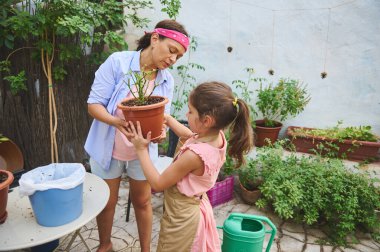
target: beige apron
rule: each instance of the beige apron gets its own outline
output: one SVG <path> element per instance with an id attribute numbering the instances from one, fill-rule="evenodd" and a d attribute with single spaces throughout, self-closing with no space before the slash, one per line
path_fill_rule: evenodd
<path id="1" fill-rule="evenodd" d="M 200 206 L 199 208 L 200 201 L 199 197 L 188 197 L 179 192 L 176 185 L 164 190 L 164 209 L 163 216 L 161 220 L 161 227 L 159 235 L 159 239 L 157 248 L 157 252 L 175 252 L 190 251 L 197 231 L 200 219 Z M 201 197 L 207 197 L 206 192 Z"/>

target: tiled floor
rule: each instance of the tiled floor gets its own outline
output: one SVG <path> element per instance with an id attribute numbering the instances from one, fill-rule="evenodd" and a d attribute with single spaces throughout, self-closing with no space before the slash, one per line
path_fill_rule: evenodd
<path id="1" fill-rule="evenodd" d="M 274 242 L 270 250 L 274 252 L 290 252 L 305 251 L 309 252 L 316 251 L 348 251 L 373 252 L 380 251 L 380 244 L 375 242 L 368 234 L 357 232 L 355 236 L 359 243 L 354 245 L 350 248 L 336 248 L 318 243 L 318 239 L 326 236 L 322 231 L 314 228 L 283 221 L 271 212 L 258 210 L 258 208 L 242 203 L 239 192 L 240 189 L 235 186 L 234 199 L 228 202 L 214 208 L 214 214 L 216 219 L 217 225 L 222 226 L 225 220 L 231 212 L 237 212 L 251 214 L 268 216 L 278 229 Z M 118 202 L 112 233 L 112 239 L 115 251 L 140 251 L 137 230 L 133 208 L 131 208 L 130 220 L 128 223 L 125 221 L 128 190 L 128 183 L 124 180 L 120 189 L 120 198 Z M 162 203 L 163 197 L 162 193 L 157 193 L 152 196 L 153 215 L 152 251 L 156 250 L 159 228 L 159 222 L 162 212 Z M 95 251 L 98 245 L 98 238 L 96 222 L 93 220 L 82 228 L 81 233 L 92 251 Z M 361 168 L 365 170 L 373 171 L 374 176 L 380 177 L 380 161 Z M 78 237 L 69 251 L 78 252 L 86 251 L 85 247 Z M 64 251 L 69 237 L 65 237 L 60 240 L 61 244 L 57 251 Z M 347 165 L 352 166 L 356 164 L 355 162 L 347 162 Z M 268 234 L 265 239 L 264 246 L 265 247 L 269 238 Z M 219 230 L 220 238 L 223 231 Z"/>

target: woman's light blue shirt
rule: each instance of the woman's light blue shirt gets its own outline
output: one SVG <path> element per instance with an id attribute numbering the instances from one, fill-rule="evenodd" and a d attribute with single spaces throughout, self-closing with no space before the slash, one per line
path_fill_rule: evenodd
<path id="1" fill-rule="evenodd" d="M 126 83 L 131 76 L 128 75 L 129 71 L 140 71 L 140 51 L 124 51 L 114 53 L 103 63 L 95 73 L 95 77 L 87 102 L 89 104 L 100 104 L 104 106 L 110 114 L 114 115 L 118 103 L 127 96 L 130 91 Z M 94 119 L 92 124 L 84 147 L 87 153 L 105 170 L 109 170 L 114 144 L 115 134 L 116 128 L 100 121 Z M 157 86 L 152 94 L 166 97 L 170 100 L 165 106 L 165 113 L 169 114 L 173 95 L 174 85 L 174 81 L 172 76 L 169 71 L 165 70 L 159 70 L 156 79 Z M 149 149 L 149 154 L 154 163 L 158 157 L 158 145 L 150 142 Z"/>

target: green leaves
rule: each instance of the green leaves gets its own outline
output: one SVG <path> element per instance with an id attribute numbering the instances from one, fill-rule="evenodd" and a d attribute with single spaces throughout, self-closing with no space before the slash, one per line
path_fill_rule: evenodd
<path id="1" fill-rule="evenodd" d="M 23 50 L 32 50 L 38 53 L 38 62 L 44 54 L 44 59 L 52 59 L 54 81 L 63 80 L 66 74 L 64 66 L 73 59 L 77 59 L 85 53 L 84 47 L 107 44 L 111 52 L 117 50 L 128 48 L 122 33 L 115 30 L 123 30 L 127 20 L 131 20 L 138 28 L 146 26 L 148 19 L 138 17 L 137 11 L 143 8 L 152 8 L 152 2 L 144 0 L 124 1 L 110 0 L 104 1 L 84 0 L 80 1 L 72 0 L 48 1 L 50 0 L 34 1 L 26 1 L 21 7 L 16 7 L 13 0 L 3 0 L 0 5 L 0 45 L 14 50 L 6 57 L 10 62 L 14 53 Z M 26 90 L 25 81 L 25 74 L 22 72 L 16 75 L 10 75 L 4 78 L 10 82 L 12 93 L 16 93 L 22 90 Z M 11 65 L 2 63 L 0 69 L 10 74 Z M 93 62 L 100 63 L 106 56 L 101 52 Z M 14 49 L 15 41 L 26 41 L 24 46 Z M 133 11 L 128 16 L 124 15 L 124 6 Z"/>
<path id="2" fill-rule="evenodd" d="M 12 75 L 4 77 L 4 80 L 7 80 L 10 84 L 10 89 L 12 94 L 15 95 L 19 93 L 21 91 L 26 91 L 27 89 L 26 85 L 25 84 L 26 80 L 25 71 L 21 71 L 20 73 L 16 75 Z"/>
<path id="3" fill-rule="evenodd" d="M 131 70 L 130 70 L 127 75 L 128 79 L 126 83 L 133 96 L 136 100 L 138 105 L 140 106 L 142 105 L 146 105 L 147 98 L 150 97 L 154 90 L 158 85 L 159 84 L 155 83 L 153 88 L 150 93 L 147 93 L 148 88 L 149 84 L 149 81 L 147 77 L 157 70 L 147 71 L 135 72 Z M 132 85 L 135 85 L 136 91 L 136 93 L 132 91 Z"/>
<path id="4" fill-rule="evenodd" d="M 255 71 L 254 68 L 246 68 L 247 74 L 248 72 L 248 77 L 246 81 L 242 80 L 236 80 L 232 81 L 232 87 L 233 85 L 238 93 L 234 93 L 235 96 L 240 98 L 244 100 L 247 104 L 251 112 L 250 116 L 251 124 L 254 125 L 254 120 L 253 116 L 258 114 L 257 113 L 253 107 L 251 102 L 252 100 L 252 96 L 254 95 L 252 84 L 256 79 L 252 77 Z"/>
<path id="5" fill-rule="evenodd" d="M 349 140 L 367 141 L 374 142 L 378 142 L 378 137 L 372 133 L 372 127 L 368 125 L 364 126 L 358 126 L 340 127 L 343 123 L 342 121 L 338 121 L 337 125 L 333 127 L 324 129 L 308 129 L 300 128 L 294 129 L 295 136 L 303 136 L 307 135 L 323 137 L 331 139 L 336 139 L 342 141 L 346 139 Z"/>
<path id="6" fill-rule="evenodd" d="M 257 165 L 262 167 L 263 183 L 260 187 L 263 198 L 255 205 L 263 207 L 267 204 L 273 205 L 275 211 L 282 219 L 295 219 L 310 225 L 325 221 L 329 229 L 328 234 L 331 243 L 338 245 L 345 245 L 347 236 L 359 227 L 365 227 L 369 232 L 380 225 L 375 210 L 380 208 L 380 190 L 375 186 L 376 180 L 371 178 L 366 174 L 358 173 L 353 173 L 347 170 L 342 162 L 336 159 L 325 159 L 320 157 L 296 156 L 293 152 L 288 156 L 283 156 L 280 146 L 276 144 L 275 148 L 264 147 L 260 149 L 257 158 Z"/>
<path id="7" fill-rule="evenodd" d="M 179 0 L 160 0 L 161 4 L 165 6 L 161 10 L 162 12 L 166 12 L 171 19 L 176 19 L 179 13 L 179 9 L 181 8 L 181 1 Z"/>
<path id="8" fill-rule="evenodd" d="M 280 79 L 276 85 L 271 84 L 264 86 L 263 83 L 267 80 L 263 79 L 257 80 L 260 84 L 259 89 L 256 89 L 258 98 L 256 105 L 264 118 L 265 122 L 265 126 L 271 127 L 275 126 L 275 120 L 283 121 L 290 117 L 293 117 L 297 115 L 302 112 L 310 100 L 310 97 L 307 93 L 306 87 L 298 80 L 291 79 Z"/>

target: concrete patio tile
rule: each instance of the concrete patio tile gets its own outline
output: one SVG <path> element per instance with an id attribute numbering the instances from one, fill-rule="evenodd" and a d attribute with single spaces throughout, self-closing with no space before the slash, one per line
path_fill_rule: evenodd
<path id="1" fill-rule="evenodd" d="M 323 245 L 322 248 L 323 248 L 323 252 L 339 252 L 342 250 L 336 249 L 332 246 Z"/>
<path id="2" fill-rule="evenodd" d="M 304 251 L 305 252 L 318 252 L 322 251 L 321 249 L 321 245 L 309 244 L 308 243 Z"/>
<path id="3" fill-rule="evenodd" d="M 368 247 L 372 249 L 374 249 L 378 251 L 380 251 L 380 247 L 378 243 L 378 245 L 375 244 L 373 240 L 369 239 L 363 239 L 359 241 L 361 242 L 360 243 L 364 246 Z"/>
<path id="4" fill-rule="evenodd" d="M 239 203 L 235 205 L 231 210 L 231 212 L 243 213 L 247 212 L 250 207 L 251 206 L 241 203 Z"/>
<path id="5" fill-rule="evenodd" d="M 283 252 L 291 252 L 302 251 L 304 244 L 304 243 L 289 236 L 285 236 L 281 238 L 280 245 L 280 251 Z"/>
<path id="6" fill-rule="evenodd" d="M 302 233 L 304 232 L 304 228 L 302 227 L 303 226 L 292 222 L 287 222 L 289 221 L 285 222 L 282 226 L 282 229 L 287 231 L 291 233 Z"/>
<path id="7" fill-rule="evenodd" d="M 363 244 L 362 241 L 358 244 L 352 245 L 353 249 L 355 249 L 357 251 L 376 252 L 375 251 L 379 252 L 380 251 L 379 248 L 377 248 L 373 246 L 368 246 Z"/>
<path id="8" fill-rule="evenodd" d="M 322 231 L 318 229 L 311 228 L 307 228 L 307 234 L 309 239 L 310 236 L 314 236 L 314 237 L 322 239 L 322 238 L 326 238 L 326 234 Z"/>
<path id="9" fill-rule="evenodd" d="M 292 238 L 300 242 L 304 243 L 306 242 L 305 237 L 305 233 L 295 233 L 289 232 L 286 230 L 282 229 L 282 234 L 285 238 L 287 236 Z"/>

